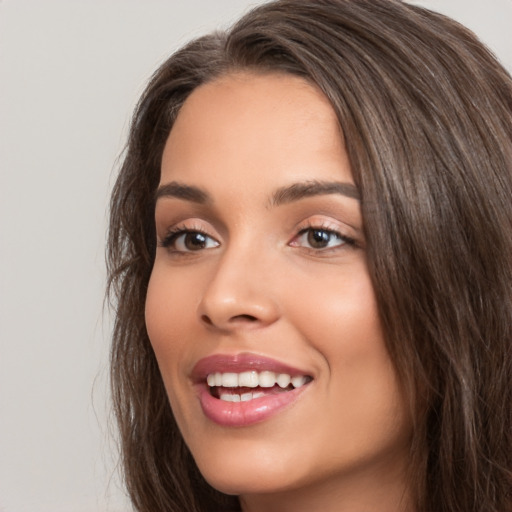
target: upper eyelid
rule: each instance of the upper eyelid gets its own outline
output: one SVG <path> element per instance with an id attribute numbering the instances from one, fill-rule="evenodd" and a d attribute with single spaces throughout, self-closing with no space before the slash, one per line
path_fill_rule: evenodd
<path id="1" fill-rule="evenodd" d="M 215 216 L 205 215 L 197 211 L 183 213 L 178 210 L 172 211 L 169 210 L 160 214 L 155 214 L 155 223 L 157 236 L 166 236 L 171 231 L 181 230 L 186 231 L 198 231 L 217 239 L 224 236 L 226 230 L 223 224 Z"/>
<path id="2" fill-rule="evenodd" d="M 301 229 L 301 227 L 306 228 L 310 228 L 329 229 L 333 228 L 333 225 L 338 223 L 327 219 L 317 220 L 306 219 L 306 220 L 300 223 L 299 224 L 299 229 Z"/>
<path id="3" fill-rule="evenodd" d="M 156 219 L 158 239 L 162 241 L 169 237 L 179 232 L 199 232 L 215 240 L 220 243 L 222 239 L 229 239 L 229 233 L 227 227 L 216 225 L 215 220 L 207 220 L 199 216 L 178 218 L 174 221 L 168 218 L 166 223 L 164 218 Z M 290 226 L 290 240 L 294 238 L 307 229 L 320 229 L 337 233 L 344 237 L 352 239 L 360 239 L 360 229 L 323 213 L 320 213 L 311 215 L 296 223 L 294 227 Z"/>
<path id="4" fill-rule="evenodd" d="M 160 201 L 155 205 L 154 218 L 157 228 L 167 229 L 171 226 L 180 225 L 186 223 L 193 222 L 199 225 L 204 225 L 212 227 L 217 232 L 223 229 L 223 223 L 221 217 L 218 212 L 207 205 L 169 198 L 164 198 L 165 200 Z"/>
<path id="5" fill-rule="evenodd" d="M 165 234 L 170 232 L 185 231 L 196 231 L 201 232 L 210 236 L 216 236 L 209 233 L 213 232 L 217 233 L 218 231 L 212 223 L 199 217 L 187 217 L 172 219 L 168 219 L 163 217 L 160 219 L 156 218 L 155 223 L 157 228 L 157 232 L 160 231 Z"/>
<path id="6" fill-rule="evenodd" d="M 320 229 L 328 231 L 337 232 L 342 234 L 348 230 L 355 231 L 350 225 L 331 219 L 325 218 L 317 219 L 313 218 L 308 218 L 297 224 L 296 229 L 297 233 L 301 232 L 308 229 Z M 345 228 L 342 226 L 346 226 Z"/>
<path id="7" fill-rule="evenodd" d="M 182 225 L 179 223 L 171 227 L 167 228 L 165 236 L 170 235 L 177 235 L 185 233 L 200 233 L 211 238 L 216 238 L 216 236 L 212 234 L 210 230 L 204 228 L 199 226 L 188 226 Z"/>
<path id="8" fill-rule="evenodd" d="M 195 232 L 200 233 L 219 243 L 218 237 L 211 233 L 211 230 L 204 226 L 205 221 L 196 217 L 191 218 L 186 218 L 182 220 L 168 223 L 165 228 L 158 229 L 158 220 L 156 220 L 157 228 L 157 236 L 158 246 L 166 247 L 173 241 L 183 234 L 188 233 L 193 233 Z M 206 224 L 210 225 L 212 224 L 208 223 Z"/>

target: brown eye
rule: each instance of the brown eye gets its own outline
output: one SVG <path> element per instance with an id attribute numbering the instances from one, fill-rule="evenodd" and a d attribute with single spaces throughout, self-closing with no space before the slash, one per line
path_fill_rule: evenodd
<path id="1" fill-rule="evenodd" d="M 193 251 L 203 249 L 207 247 L 208 237 L 202 233 L 198 232 L 191 232 L 183 235 L 183 244 L 186 249 Z"/>
<path id="2" fill-rule="evenodd" d="M 319 249 L 327 247 L 334 235 L 334 233 L 324 230 L 314 229 L 310 229 L 307 234 L 307 242 L 312 248 Z"/>
<path id="3" fill-rule="evenodd" d="M 204 232 L 187 230 L 179 230 L 178 232 L 172 233 L 163 240 L 161 246 L 167 248 L 173 252 L 180 253 L 195 252 L 220 246 L 218 242 Z"/>
<path id="4" fill-rule="evenodd" d="M 289 244 L 294 247 L 303 247 L 310 250 L 322 251 L 323 250 L 340 248 L 346 245 L 351 246 L 355 246 L 355 241 L 349 237 L 345 236 L 338 232 L 330 229 L 312 227 L 301 230 L 294 240 Z"/>

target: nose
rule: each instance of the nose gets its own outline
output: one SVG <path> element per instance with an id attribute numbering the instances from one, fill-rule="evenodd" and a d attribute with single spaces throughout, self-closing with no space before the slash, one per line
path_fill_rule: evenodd
<path id="1" fill-rule="evenodd" d="M 210 328 L 214 328 L 225 332 L 248 328 L 254 328 L 267 326 L 277 321 L 280 315 L 275 292 L 275 280 L 272 275 L 272 265 L 257 251 L 232 248 L 221 255 L 212 270 L 211 279 L 206 285 L 198 309 L 198 314 L 201 322 Z"/>

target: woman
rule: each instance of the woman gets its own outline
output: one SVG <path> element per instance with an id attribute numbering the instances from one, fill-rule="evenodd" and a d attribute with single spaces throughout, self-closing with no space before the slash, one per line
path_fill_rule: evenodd
<path id="1" fill-rule="evenodd" d="M 393 0 L 282 1 L 266 4 L 243 17 L 230 31 L 197 39 L 175 54 L 153 75 L 135 113 L 126 155 L 112 198 L 109 249 L 110 288 L 117 305 L 112 354 L 112 380 L 127 486 L 138 511 L 310 511 L 504 512 L 512 510 L 512 302 L 512 79 L 470 32 L 446 17 Z"/>

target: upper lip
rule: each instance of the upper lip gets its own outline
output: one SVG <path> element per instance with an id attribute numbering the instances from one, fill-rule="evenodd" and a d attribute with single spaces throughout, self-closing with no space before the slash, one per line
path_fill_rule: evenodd
<path id="1" fill-rule="evenodd" d="M 233 372 L 238 373 L 246 371 L 272 371 L 276 373 L 285 373 L 292 376 L 305 375 L 309 375 L 309 373 L 274 359 L 250 353 L 240 353 L 235 355 L 221 354 L 216 354 L 200 359 L 195 365 L 191 373 L 192 380 L 199 382 L 204 381 L 209 374 L 217 372 Z"/>

